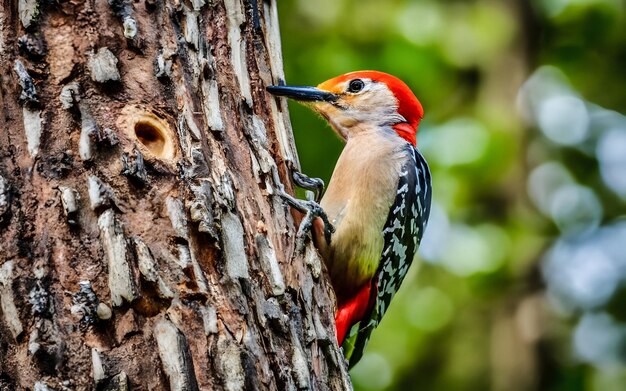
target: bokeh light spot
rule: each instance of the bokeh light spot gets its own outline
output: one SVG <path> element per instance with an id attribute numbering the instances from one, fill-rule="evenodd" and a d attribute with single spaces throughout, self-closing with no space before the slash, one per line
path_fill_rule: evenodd
<path id="1" fill-rule="evenodd" d="M 546 162 L 535 168 L 530 174 L 528 178 L 528 192 L 532 200 L 539 210 L 541 210 L 544 214 L 549 215 L 555 193 L 562 187 L 573 182 L 573 178 L 567 169 L 561 164 L 557 162 Z"/>
<path id="2" fill-rule="evenodd" d="M 551 140 L 557 143 L 565 145 L 574 145 L 584 141 L 587 135 L 589 126 L 589 114 L 584 103 L 580 98 L 570 95 L 557 95 L 548 98 L 540 102 L 537 109 L 537 117 L 538 125 L 546 136 Z"/>
<path id="3" fill-rule="evenodd" d="M 442 265 L 455 274 L 462 276 L 468 276 L 477 273 L 495 271 L 503 262 L 510 242 L 505 232 L 500 228 L 494 225 L 489 224 L 485 224 L 472 228 L 468 226 L 460 224 L 454 224 L 451 228 L 448 235 L 445 248 L 443 250 L 440 261 Z"/>
<path id="4" fill-rule="evenodd" d="M 485 154 L 489 141 L 489 134 L 484 125 L 477 121 L 469 118 L 460 118 L 451 121 L 423 134 L 420 140 L 420 146 L 423 150 L 428 151 L 428 155 L 439 164 L 446 166 L 451 166 L 469 164 L 475 162 Z"/>
<path id="5" fill-rule="evenodd" d="M 624 127 L 608 129 L 598 140 L 596 151 L 600 166 L 600 171 L 605 184 L 621 197 L 626 199 L 626 120 L 624 120 Z"/>
<path id="6" fill-rule="evenodd" d="M 588 313 L 583 316 L 576 327 L 573 338 L 575 351 L 580 358 L 587 362 L 598 364 L 607 364 L 620 362 L 621 354 L 625 347 L 626 335 L 625 329 L 614 321 L 612 317 L 605 313 Z"/>
<path id="7" fill-rule="evenodd" d="M 584 232 L 595 228 L 599 225 L 603 213 L 601 204 L 594 192 L 590 188 L 574 184 L 568 184 L 558 188 L 551 201 L 550 208 L 550 214 L 553 220 L 561 231 L 570 233 L 573 232 Z"/>
<path id="8" fill-rule="evenodd" d="M 387 387 L 392 383 L 393 375 L 391 367 L 385 357 L 377 353 L 371 352 L 365 354 L 359 363 L 351 372 L 354 379 L 358 381 L 358 385 L 362 387 L 362 389 L 375 390 L 385 389 Z"/>
<path id="9" fill-rule="evenodd" d="M 620 250 L 626 241 L 626 229 L 622 230 L 615 227 L 601 229 L 590 234 L 583 234 L 571 236 L 567 239 L 559 239 L 547 254 L 543 264 L 543 273 L 550 290 L 554 297 L 564 302 L 565 306 L 575 307 L 585 309 L 593 309 L 606 304 L 617 288 L 621 280 L 626 265 L 624 253 Z"/>

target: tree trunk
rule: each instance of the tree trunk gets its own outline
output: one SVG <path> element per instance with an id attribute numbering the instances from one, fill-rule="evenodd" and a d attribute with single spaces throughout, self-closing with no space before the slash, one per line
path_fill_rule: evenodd
<path id="1" fill-rule="evenodd" d="M 4 0 L 0 5 L 0 315 L 0 390 L 138 390 L 347 389 L 350 385 L 345 363 L 336 343 L 334 329 L 334 299 L 319 257 L 309 243 L 304 254 L 294 254 L 295 218 L 275 193 L 284 187 L 291 192 L 290 170 L 299 168 L 285 103 L 265 94 L 265 86 L 283 79 L 275 0 L 83 1 Z"/>

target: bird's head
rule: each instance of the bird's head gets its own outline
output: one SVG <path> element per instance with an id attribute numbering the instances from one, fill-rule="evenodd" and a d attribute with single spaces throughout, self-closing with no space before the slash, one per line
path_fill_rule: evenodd
<path id="1" fill-rule="evenodd" d="M 423 109 L 421 104 L 406 84 L 394 76 L 379 71 L 358 71 L 349 73 L 327 80 L 316 87 L 300 86 L 270 86 L 266 89 L 274 95 L 285 96 L 309 104 L 315 110 L 325 117 L 340 136 L 345 139 L 366 129 L 379 129 L 383 131 L 391 130 L 415 146 L 418 125 L 423 116 Z"/>

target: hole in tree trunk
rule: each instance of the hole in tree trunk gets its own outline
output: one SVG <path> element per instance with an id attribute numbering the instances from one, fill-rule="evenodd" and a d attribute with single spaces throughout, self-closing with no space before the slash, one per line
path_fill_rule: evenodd
<path id="1" fill-rule="evenodd" d="M 124 129 L 131 142 L 137 146 L 140 151 L 148 161 L 153 161 L 157 159 L 171 168 L 176 168 L 175 161 L 177 157 L 178 143 L 175 131 L 172 130 L 172 118 L 165 113 L 157 111 L 138 105 L 128 105 L 123 110 L 117 121 L 117 125 L 120 129 Z M 126 152 L 130 153 L 130 147 Z"/>
<path id="2" fill-rule="evenodd" d="M 148 122 L 140 121 L 135 124 L 135 134 L 139 142 L 147 148 L 157 157 L 163 157 L 167 141 L 168 141 L 162 131 L 153 124 Z"/>

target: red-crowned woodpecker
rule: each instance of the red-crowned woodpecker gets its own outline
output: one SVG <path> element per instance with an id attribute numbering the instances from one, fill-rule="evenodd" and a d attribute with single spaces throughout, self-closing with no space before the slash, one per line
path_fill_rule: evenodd
<path id="1" fill-rule="evenodd" d="M 337 162 L 328 187 L 319 205 L 322 210 L 315 210 L 316 205 L 310 201 L 305 205 L 289 202 L 309 216 L 321 216 L 322 220 L 311 217 L 308 224 L 312 226 L 313 239 L 327 266 L 338 303 L 336 318 L 337 337 L 351 366 L 359 360 L 372 331 L 378 325 L 405 276 L 414 258 L 429 216 L 431 201 L 431 178 L 427 163 L 416 148 L 416 132 L 424 111 L 421 104 L 405 83 L 391 75 L 376 71 L 359 71 L 342 75 L 321 83 L 317 87 L 273 86 L 267 88 L 270 93 L 291 98 L 306 103 L 323 116 L 346 144 Z"/>

